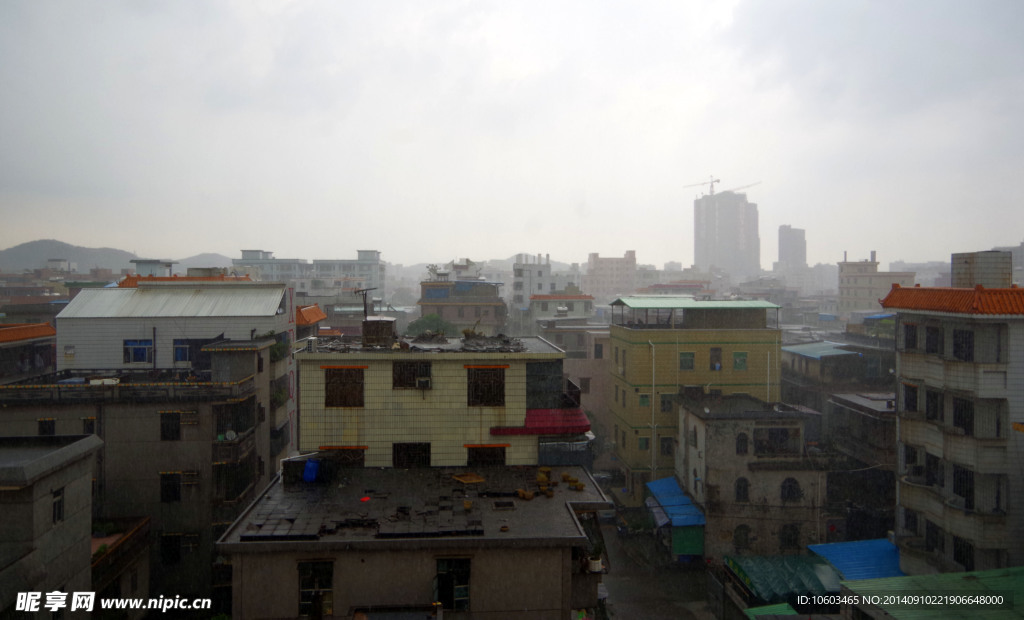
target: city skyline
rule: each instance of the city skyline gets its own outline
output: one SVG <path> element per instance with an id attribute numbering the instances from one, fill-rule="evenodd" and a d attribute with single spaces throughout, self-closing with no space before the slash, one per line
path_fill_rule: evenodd
<path id="1" fill-rule="evenodd" d="M 760 208 L 761 266 L 771 265 L 778 255 L 776 230 L 783 223 L 806 231 L 808 263 L 832 263 L 877 252 L 884 261 L 937 261 L 952 253 L 1019 244 L 1024 234 L 1007 191 L 1024 161 L 1024 123 L 1016 113 L 1024 93 L 1024 42 L 1015 30 L 1024 12 L 1018 3 L 990 1 L 981 8 L 954 3 L 834 4 L 739 2 L 626 6 L 584 4 L 400 4 L 385 9 L 369 4 L 292 3 L 106 6 L 102 12 L 74 5 L 8 4 L 0 8 L 0 110 L 0 210 L 5 218 L 0 247 L 48 237 L 87 247 L 124 247 L 142 256 L 178 257 L 212 251 L 233 257 L 244 247 L 315 259 L 339 256 L 338 243 L 377 248 L 390 263 L 416 263 L 443 239 L 460 256 L 510 256 L 531 248 L 558 248 L 559 257 L 618 256 L 633 248 L 645 265 L 693 261 L 692 202 L 717 178 L 716 192 L 740 186 Z"/>

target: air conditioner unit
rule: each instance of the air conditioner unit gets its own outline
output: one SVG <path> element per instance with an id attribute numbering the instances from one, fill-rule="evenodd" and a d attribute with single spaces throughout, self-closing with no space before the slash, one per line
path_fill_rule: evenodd
<path id="1" fill-rule="evenodd" d="M 416 385 L 417 389 L 425 390 L 432 389 L 431 378 L 429 377 L 417 377 L 416 380 Z"/>

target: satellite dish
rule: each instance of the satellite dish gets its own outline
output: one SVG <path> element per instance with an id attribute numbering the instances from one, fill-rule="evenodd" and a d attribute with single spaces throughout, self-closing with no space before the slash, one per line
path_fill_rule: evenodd
<path id="1" fill-rule="evenodd" d="M 234 430 L 230 430 L 225 433 L 225 439 L 228 441 L 232 441 L 236 439 L 237 438 L 237 434 Z"/>

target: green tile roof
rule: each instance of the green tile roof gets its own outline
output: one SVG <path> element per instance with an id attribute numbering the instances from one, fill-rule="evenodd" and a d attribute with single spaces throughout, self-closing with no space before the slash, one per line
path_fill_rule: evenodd
<path id="1" fill-rule="evenodd" d="M 778 309 L 778 306 L 769 302 L 758 300 L 746 300 L 740 301 L 726 300 L 704 301 L 685 296 L 632 296 L 615 299 L 610 305 L 615 306 L 623 306 L 633 309 Z"/>
<path id="2" fill-rule="evenodd" d="M 990 618 L 1024 618 L 1024 566 L 984 571 L 922 575 L 851 581 L 843 581 L 842 585 L 854 593 L 862 596 L 887 595 L 1002 595 L 1011 603 L 1002 608 L 978 605 L 944 606 L 878 605 L 893 618 L 900 620 L 932 619 L 936 618 L 980 620 Z"/>

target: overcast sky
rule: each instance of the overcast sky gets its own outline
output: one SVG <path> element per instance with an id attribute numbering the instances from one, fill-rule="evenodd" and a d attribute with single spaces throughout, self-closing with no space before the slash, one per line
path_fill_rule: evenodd
<path id="1" fill-rule="evenodd" d="M 806 229 L 809 263 L 865 258 L 875 248 L 881 260 L 948 260 L 950 253 L 1020 244 L 1024 233 L 1024 2 L 1015 0 L 639 2 L 262 2 L 258 1 L 58 2 L 0 2 L 0 249 L 41 238 L 131 250 L 144 257 L 181 258 L 206 251 L 238 257 L 242 248 L 272 250 L 277 257 L 354 258 L 357 249 L 377 249 L 393 264 L 507 257 L 517 252 L 548 253 L 558 261 L 585 262 L 590 251 L 613 257 L 635 249 L 640 263 L 693 262 L 693 201 L 710 175 L 721 180 L 715 191 L 742 186 L 759 208 L 763 268 L 777 259 L 777 230 L 782 223 Z"/>

